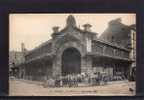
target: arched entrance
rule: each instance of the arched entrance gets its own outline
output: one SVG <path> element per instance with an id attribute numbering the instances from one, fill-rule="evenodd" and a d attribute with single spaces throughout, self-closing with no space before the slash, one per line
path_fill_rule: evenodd
<path id="1" fill-rule="evenodd" d="M 62 55 L 62 75 L 64 76 L 70 74 L 77 74 L 81 72 L 81 55 L 79 51 L 77 49 L 73 48 L 69 48 L 65 50 L 64 51 Z"/>

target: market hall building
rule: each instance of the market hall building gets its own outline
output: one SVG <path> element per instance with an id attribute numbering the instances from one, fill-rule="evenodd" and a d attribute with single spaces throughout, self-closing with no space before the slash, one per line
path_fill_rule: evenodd
<path id="1" fill-rule="evenodd" d="M 126 77 L 128 77 L 129 70 L 133 61 L 130 57 L 131 48 L 130 47 L 130 35 L 131 28 L 128 26 L 122 24 L 123 26 L 122 33 L 120 32 L 119 38 L 116 37 L 119 35 L 109 35 L 109 34 L 106 36 L 107 32 L 104 32 L 98 39 L 97 34 L 99 33 L 92 32 L 90 28 L 93 27 L 89 24 L 87 24 L 83 25 L 84 29 L 81 29 L 77 27 L 76 22 L 74 16 L 70 15 L 69 15 L 66 21 L 66 25 L 64 29 L 60 30 L 57 26 L 53 28 L 52 38 L 49 40 L 30 51 L 26 51 L 26 50 L 23 43 L 22 47 L 22 51 L 26 60 L 23 63 L 18 66 L 18 76 L 21 78 L 31 80 L 36 80 L 41 81 L 45 79 L 45 78 L 54 77 L 58 75 L 60 75 L 64 76 L 70 74 L 90 73 L 99 72 L 105 72 L 109 75 L 115 76 L 117 73 L 121 73 Z M 122 22 L 118 19 L 117 19 L 110 22 L 109 27 L 112 24 L 116 25 L 116 23 L 120 23 Z M 110 41 L 107 41 L 106 37 L 110 39 Z M 116 40 L 119 39 L 118 44 Z M 123 36 L 121 35 L 124 34 Z"/>

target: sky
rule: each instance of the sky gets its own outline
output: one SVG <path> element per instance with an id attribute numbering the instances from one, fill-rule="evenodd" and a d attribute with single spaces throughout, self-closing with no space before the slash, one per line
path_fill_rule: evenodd
<path id="1" fill-rule="evenodd" d="M 68 16 L 69 15 L 73 15 L 75 18 L 77 26 L 78 27 L 81 29 L 83 29 L 83 25 L 87 23 L 91 24 L 92 25 L 91 30 L 93 32 L 99 33 L 98 34 L 99 37 L 103 31 L 108 27 L 108 22 L 117 18 L 121 18 L 122 19 L 122 23 L 128 25 L 135 24 L 136 22 L 136 14 L 132 13 L 109 13 L 94 13 L 90 14 L 86 13 L 80 14 L 69 13 L 61 14 L 55 13 L 57 14 L 9 14 L 9 43 L 10 51 L 21 51 L 21 45 L 22 41 L 24 43 L 27 50 L 31 50 L 38 46 L 42 43 L 50 39 L 53 32 L 52 28 L 55 26 L 59 26 L 61 31 L 66 25 L 66 20 Z"/>

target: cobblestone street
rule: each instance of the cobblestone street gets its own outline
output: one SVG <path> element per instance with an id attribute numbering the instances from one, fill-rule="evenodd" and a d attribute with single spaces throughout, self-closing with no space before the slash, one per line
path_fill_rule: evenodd
<path id="1" fill-rule="evenodd" d="M 22 80 L 18 80 L 14 79 L 15 80 L 10 80 L 10 84 L 9 89 L 10 87 L 9 94 L 11 96 L 62 96 L 83 95 L 95 95 L 100 96 L 109 95 L 107 96 L 116 95 L 127 95 L 131 96 L 135 95 L 135 83 L 133 82 L 124 81 L 114 82 L 108 83 L 108 85 L 102 86 L 96 86 L 82 87 L 78 87 L 74 88 L 74 87 L 69 88 L 69 87 L 52 88 L 48 87 L 49 88 L 44 88 L 41 83 L 29 81 Z M 134 91 L 129 91 L 129 87 L 130 88 L 134 89 Z"/>

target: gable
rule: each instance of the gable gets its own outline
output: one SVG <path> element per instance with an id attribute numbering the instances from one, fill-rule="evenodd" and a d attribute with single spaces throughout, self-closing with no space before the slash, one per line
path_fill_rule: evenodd
<path id="1" fill-rule="evenodd" d="M 81 41 L 79 37 L 76 37 L 78 36 L 70 33 L 66 33 L 66 34 L 58 38 L 56 42 L 55 43 L 56 47 L 62 46 L 64 43 L 71 42 L 75 42 L 80 43 L 80 41 Z"/>

